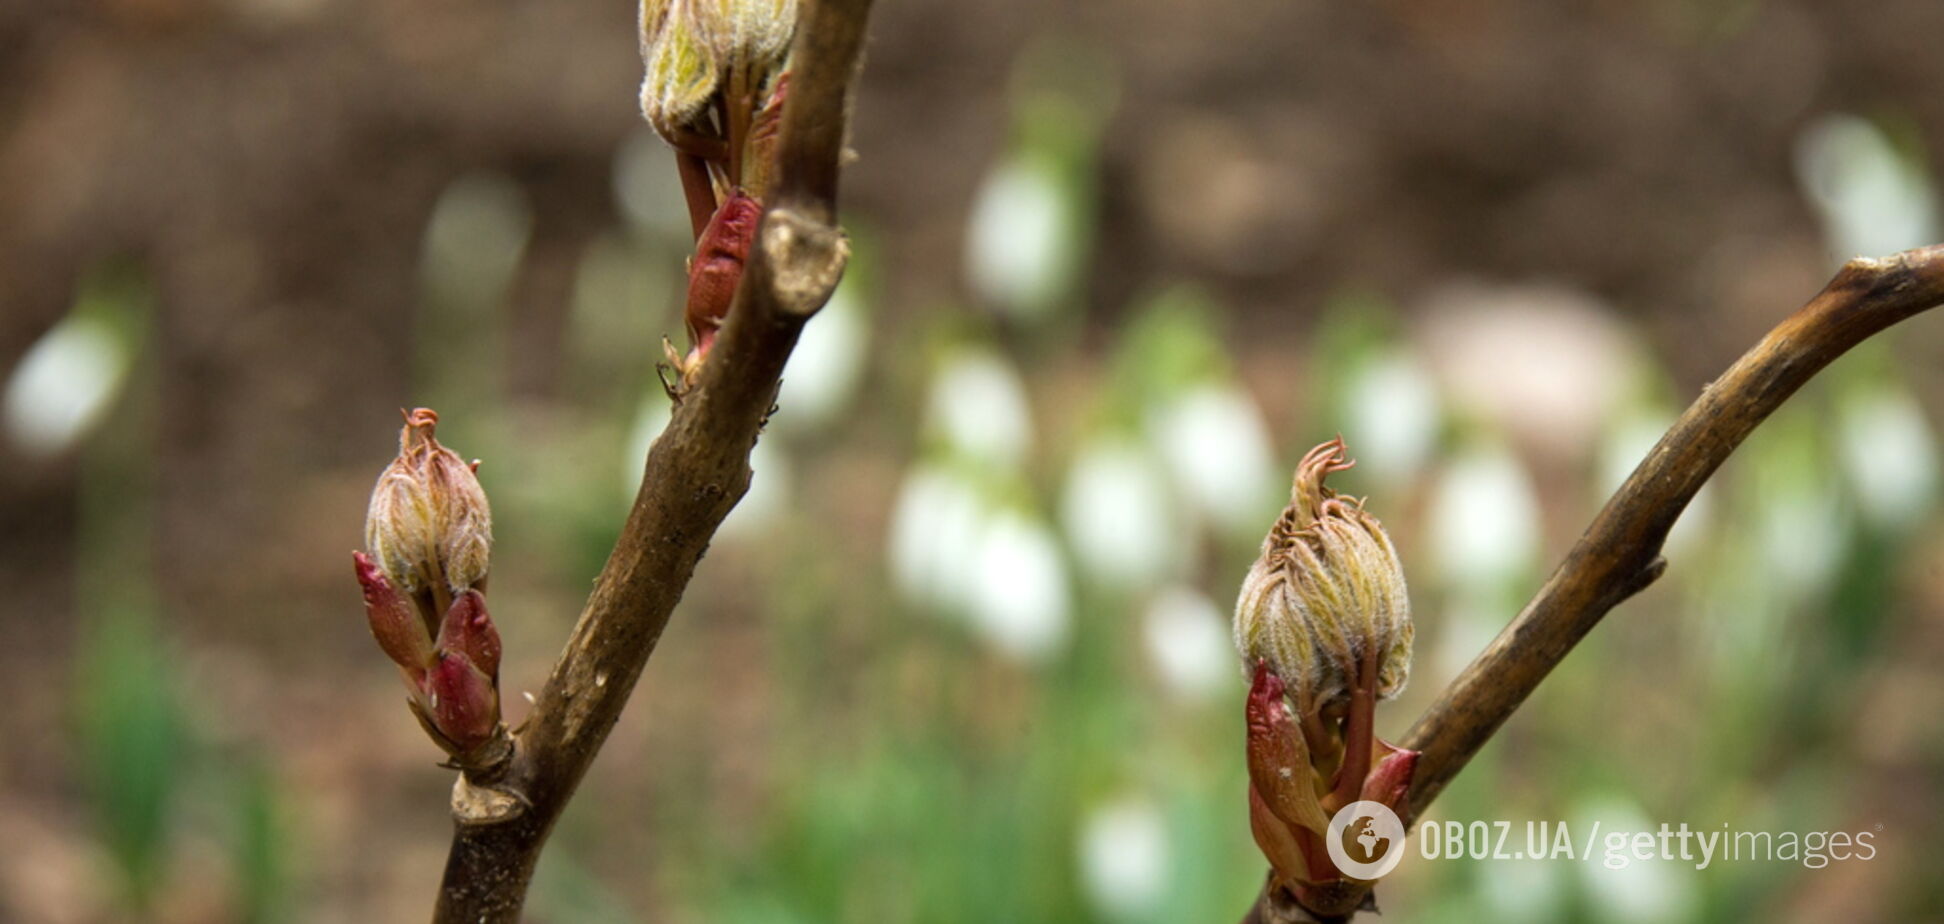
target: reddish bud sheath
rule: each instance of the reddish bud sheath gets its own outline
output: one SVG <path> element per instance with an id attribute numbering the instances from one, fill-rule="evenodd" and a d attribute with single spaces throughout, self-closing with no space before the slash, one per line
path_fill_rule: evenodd
<path id="1" fill-rule="evenodd" d="M 416 680 L 421 677 L 432 659 L 432 643 L 411 601 L 401 594 L 370 557 L 361 552 L 354 552 L 354 570 L 362 588 L 371 632 L 386 655 Z"/>
<path id="2" fill-rule="evenodd" d="M 489 678 L 471 663 L 465 655 L 442 650 L 437 656 L 437 663 L 425 677 L 424 691 L 430 705 L 430 720 L 435 729 L 456 748 L 455 757 L 474 750 L 492 739 L 500 720 L 497 695 Z"/>
<path id="3" fill-rule="evenodd" d="M 692 357 L 706 353 L 730 308 L 762 214 L 761 203 L 738 188 L 719 206 L 700 236 L 690 267 L 685 318 L 692 342 Z"/>
<path id="4" fill-rule="evenodd" d="M 1375 765 L 1363 782 L 1359 799 L 1378 802 L 1394 810 L 1401 816 L 1405 815 L 1404 807 L 1420 755 L 1418 751 L 1398 748 L 1379 740 L 1374 751 Z"/>
<path id="5" fill-rule="evenodd" d="M 500 637 L 487 611 L 483 595 L 475 590 L 469 590 L 456 597 L 443 619 L 437 644 L 440 650 L 461 653 L 496 685 L 501 655 Z"/>
<path id="6" fill-rule="evenodd" d="M 1314 776 L 1306 744 L 1284 698 L 1284 686 L 1280 678 L 1263 662 L 1258 662 L 1246 706 L 1248 767 L 1252 786 L 1270 812 L 1286 824 L 1319 832 L 1327 829 L 1328 821 L 1313 785 Z"/>
<path id="7" fill-rule="evenodd" d="M 742 183 L 744 188 L 759 199 L 768 194 L 775 170 L 775 148 L 780 132 L 781 113 L 786 99 L 791 76 L 788 70 L 777 75 L 767 99 L 754 117 L 745 147 Z"/>
<path id="8" fill-rule="evenodd" d="M 1308 877 L 1307 863 L 1295 836 L 1287 826 L 1271 812 L 1256 787 L 1251 784 L 1249 791 L 1251 832 L 1257 845 L 1282 882 L 1300 881 Z"/>

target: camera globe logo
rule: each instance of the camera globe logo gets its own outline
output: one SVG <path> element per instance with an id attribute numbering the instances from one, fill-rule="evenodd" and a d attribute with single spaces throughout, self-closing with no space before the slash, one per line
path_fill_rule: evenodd
<path id="1" fill-rule="evenodd" d="M 1392 871 L 1403 858 L 1405 830 L 1400 818 L 1386 805 L 1372 801 L 1358 801 L 1344 806 L 1331 819 L 1325 840 L 1329 855 L 1339 870 L 1352 879 L 1376 880 Z"/>

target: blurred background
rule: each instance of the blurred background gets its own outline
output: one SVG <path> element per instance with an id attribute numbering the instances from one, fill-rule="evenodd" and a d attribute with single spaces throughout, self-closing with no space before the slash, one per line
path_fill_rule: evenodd
<path id="1" fill-rule="evenodd" d="M 1403 546 L 1419 627 L 1415 682 L 1378 720 L 1392 738 L 1511 616 L 1674 413 L 1760 334 L 1819 289 L 1843 257 L 1938 241 L 1944 144 L 1944 4 L 1881 0 L 1863 14 L 1808 0 L 1077 3 L 883 1 L 876 12 L 843 204 L 858 254 L 837 300 L 807 328 L 747 496 L 710 550 L 628 710 L 551 842 L 528 908 L 541 922 L 1230 922 L 1252 900 L 1264 869 L 1246 831 L 1240 675 L 1226 633 L 1234 592 L 1305 448 L 1341 432 L 1362 464 L 1336 481 L 1379 513 Z M 637 116 L 635 10 L 625 4 L 520 0 L 101 0 L 0 6 L 0 778 L 0 922 L 421 921 L 445 858 L 449 783 L 365 628 L 349 566 L 372 480 L 394 451 L 399 407 L 437 407 L 446 444 L 477 458 L 498 519 L 492 590 L 510 720 L 540 684 L 616 534 L 667 403 L 653 373 L 661 334 L 677 335 L 687 221 L 669 155 Z M 1751 438 L 1681 521 L 1666 579 L 1610 616 L 1440 800 L 1433 818 L 1875 832 L 1869 862 L 1664 864 L 1406 862 L 1381 890 L 1387 921 L 1944 920 L 1944 619 L 1944 520 L 1937 511 L 1944 318 L 1918 318 L 1839 361 Z"/>

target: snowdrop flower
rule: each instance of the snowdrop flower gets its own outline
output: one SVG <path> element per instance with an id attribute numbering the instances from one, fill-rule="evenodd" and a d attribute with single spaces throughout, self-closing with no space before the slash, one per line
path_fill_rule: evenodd
<path id="1" fill-rule="evenodd" d="M 1354 368 L 1344 390 L 1340 419 L 1346 421 L 1346 435 L 1360 447 L 1371 476 L 1387 484 L 1402 484 L 1416 475 L 1430 455 L 1438 435 L 1442 415 L 1435 382 L 1408 350 L 1392 348 L 1372 357 Z"/>
<path id="2" fill-rule="evenodd" d="M 1621 861 L 1609 862 L 1608 846 L 1601 844 L 1595 847 L 1602 852 L 1591 861 L 1579 864 L 1584 888 L 1591 894 L 1603 920 L 1619 922 L 1678 921 L 1691 919 L 1696 908 L 1696 897 L 1685 873 L 1692 871 L 1676 863 L 1638 859 L 1627 853 L 1624 867 L 1612 868 Z M 1592 831 L 1597 822 L 1601 831 L 1615 832 L 1653 831 L 1655 827 L 1633 803 L 1613 798 L 1591 798 L 1578 806 L 1570 829 Z"/>
<path id="3" fill-rule="evenodd" d="M 1491 910 L 1481 916 L 1506 924 L 1540 924 L 1557 921 L 1568 916 L 1564 905 L 1568 883 L 1565 877 L 1573 865 L 1559 862 L 1536 862 L 1530 859 L 1478 860 L 1480 898 Z"/>
<path id="4" fill-rule="evenodd" d="M 1741 484 L 1752 499 L 1753 541 L 1773 586 L 1790 588 L 1795 594 L 1813 594 L 1829 586 L 1839 568 L 1853 511 L 1842 494 L 1829 488 L 1838 477 L 1820 424 L 1803 409 L 1784 409 L 1773 417 L 1765 429 L 1746 449 L 1748 477 Z"/>
<path id="5" fill-rule="evenodd" d="M 1035 520 L 1018 512 L 1000 511 L 985 523 L 973 552 L 973 584 L 971 588 L 971 616 L 974 626 L 1002 651 L 1020 660 L 1037 661 L 1053 655 L 1068 636 L 1070 619 L 1069 583 L 1065 564 L 1052 532 Z"/>
<path id="6" fill-rule="evenodd" d="M 1075 458 L 1067 476 L 1061 504 L 1061 523 L 1080 564 L 1098 583 L 1120 589 L 1143 589 L 1180 574 L 1189 554 L 1189 533 L 1178 520 L 1166 477 L 1139 444 L 1111 437 L 1090 441 Z"/>
<path id="7" fill-rule="evenodd" d="M 1802 187 L 1821 215 L 1832 256 L 1839 262 L 1854 256 L 1880 256 L 1931 243 L 1939 236 L 1936 199 L 1929 181 L 1920 168 L 1899 153 L 1888 138 L 1870 121 L 1851 115 L 1833 113 L 1807 127 L 1796 148 L 1797 171 Z"/>
<path id="8" fill-rule="evenodd" d="M 1163 814 L 1151 801 L 1134 797 L 1123 797 L 1091 811 L 1082 822 L 1078 857 L 1086 893 L 1096 909 L 1109 918 L 1128 919 L 1151 913 L 1164 894 L 1171 867 L 1169 839 Z"/>
<path id="9" fill-rule="evenodd" d="M 1454 457 L 1437 477 L 1429 510 L 1429 546 L 1443 579 L 1458 587 L 1490 591 L 1521 578 L 1536 566 L 1539 553 L 1540 531 L 1538 502 L 1528 474 L 1515 456 L 1501 444 L 1490 442 L 1472 446 Z"/>
<path id="10" fill-rule="evenodd" d="M 1260 411 L 1248 394 L 1236 387 L 1209 383 L 1192 387 L 1149 411 L 1148 434 L 1177 484 L 1207 518 L 1223 529 L 1238 532 L 1256 528 L 1261 508 L 1273 502 L 1275 482 L 1267 433 Z"/>
<path id="11" fill-rule="evenodd" d="M 1176 584 L 1157 593 L 1145 609 L 1143 620 L 1143 639 L 1148 656 L 1170 692 L 1183 700 L 1206 701 L 1230 688 L 1234 678 L 1232 645 L 1224 616 L 1213 601 L 1196 589 Z"/>
<path id="12" fill-rule="evenodd" d="M 1022 464 L 1030 448 L 1032 421 L 1025 388 L 1012 366 L 991 350 L 967 347 L 949 354 L 938 368 L 931 389 L 928 410 L 928 428 L 939 435 L 955 457 L 1012 469 Z"/>
<path id="13" fill-rule="evenodd" d="M 1025 320 L 1044 317 L 1068 291 L 1079 267 L 1078 218 L 1052 159 L 1015 154 L 995 167 L 978 190 L 972 209 L 967 236 L 966 264 L 972 289 L 982 298 Z"/>
<path id="14" fill-rule="evenodd" d="M 1884 385 L 1846 395 L 1839 408 L 1840 437 L 1836 442 L 1842 463 L 1857 495 L 1863 513 L 1878 525 L 1898 529 L 1910 527 L 1931 508 L 1937 495 L 1938 450 L 1935 436 L 1921 407 L 1907 392 Z"/>
<path id="15" fill-rule="evenodd" d="M 934 463 L 920 463 L 907 474 L 894 505 L 890 526 L 889 549 L 894 584 L 907 600 L 951 614 L 963 614 L 972 607 L 977 576 L 973 559 L 990 516 L 989 505 L 977 486 L 954 469 Z"/>
<path id="16" fill-rule="evenodd" d="M 30 455 L 51 456 L 66 452 L 99 423 L 124 385 L 133 362 L 133 353 L 109 321 L 95 312 L 77 311 L 56 324 L 31 347 L 9 376 L 5 388 L 4 409 L 6 432 L 12 444 Z"/>

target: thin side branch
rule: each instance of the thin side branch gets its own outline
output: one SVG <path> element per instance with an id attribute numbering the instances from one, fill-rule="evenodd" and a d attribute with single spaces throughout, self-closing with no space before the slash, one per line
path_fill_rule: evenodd
<path id="1" fill-rule="evenodd" d="M 686 393 L 648 457 L 643 479 L 626 524 L 569 639 L 503 766 L 465 774 L 456 782 L 453 799 L 455 832 L 434 921 L 443 924 L 516 921 L 545 839 L 610 732 L 717 527 L 749 487 L 749 455 L 775 400 L 781 372 L 806 320 L 826 302 L 841 276 L 848 251 L 833 218 L 851 86 L 861 53 L 871 0 L 806 0 L 797 29 L 791 92 L 781 121 L 776 202 L 766 215 L 721 335 L 695 388 Z"/>
<path id="2" fill-rule="evenodd" d="M 1828 364 L 1858 344 L 1894 324 L 1944 302 L 1944 244 L 1877 259 L 1852 259 L 1821 292 L 1777 327 L 1702 392 L 1616 492 L 1544 586 L 1480 656 L 1432 704 L 1406 735 L 1402 746 L 1422 751 L 1410 795 L 1411 819 L 1415 819 L 1543 679 L 1610 609 L 1652 583 L 1665 568 L 1660 552 L 1670 529 L 1701 487 L 1752 430 Z"/>
<path id="3" fill-rule="evenodd" d="M 1615 606 L 1651 584 L 1666 568 L 1660 552 L 1670 529 L 1704 483 L 1753 430 L 1814 375 L 1857 344 L 1900 321 L 1944 303 L 1944 244 L 1874 260 L 1858 258 L 1847 263 L 1821 292 L 1772 331 L 1701 393 L 1612 497 L 1534 598 L 1421 716 L 1400 744 L 1422 752 L 1411 788 L 1405 825 L 1411 824 L 1565 656 Z M 1267 889 L 1244 920 L 1275 924 L 1313 920 Z"/>

